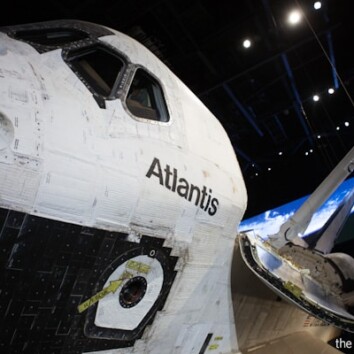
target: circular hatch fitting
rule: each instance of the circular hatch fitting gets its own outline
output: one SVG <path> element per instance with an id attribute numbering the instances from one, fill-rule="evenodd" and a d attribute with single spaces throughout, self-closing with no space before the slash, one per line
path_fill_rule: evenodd
<path id="1" fill-rule="evenodd" d="M 147 282 L 145 278 L 140 276 L 136 276 L 125 283 L 125 284 L 121 290 L 119 297 L 119 301 L 122 307 L 126 308 L 130 308 L 136 306 L 143 298 L 145 294 L 147 287 Z"/>

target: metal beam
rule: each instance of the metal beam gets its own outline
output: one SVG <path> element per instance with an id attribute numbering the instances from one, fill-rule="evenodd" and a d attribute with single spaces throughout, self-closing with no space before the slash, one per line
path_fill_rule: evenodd
<path id="1" fill-rule="evenodd" d="M 262 0 L 262 3 L 265 10 L 267 19 L 270 26 L 270 27 L 274 27 L 276 30 L 276 34 L 278 34 L 278 28 L 277 23 L 274 16 L 273 15 L 270 4 L 268 0 Z"/>
<path id="2" fill-rule="evenodd" d="M 247 164 L 244 170 L 245 173 L 248 170 L 249 166 L 255 167 L 257 170 L 261 171 L 261 167 L 256 163 L 243 151 L 239 148 L 235 146 L 233 146 L 235 151 L 236 151 L 236 154 L 241 157 L 246 161 L 247 161 Z"/>
<path id="3" fill-rule="evenodd" d="M 326 33 L 327 43 L 328 43 L 329 55 L 331 63 L 332 73 L 334 86 L 336 90 L 339 88 L 339 84 L 337 75 L 335 59 L 333 44 L 332 36 L 331 31 L 329 31 Z"/>
<path id="4" fill-rule="evenodd" d="M 247 120 L 257 132 L 261 137 L 263 137 L 263 133 L 256 123 L 254 114 L 249 110 L 245 107 L 243 105 L 236 97 L 232 90 L 231 89 L 228 85 L 229 84 L 224 83 L 222 86 L 225 91 L 231 99 L 236 106 L 241 112 Z"/>
<path id="5" fill-rule="evenodd" d="M 312 35 L 307 37 L 303 40 L 290 47 L 274 53 L 273 55 L 269 56 L 250 67 L 246 68 L 240 72 L 237 73 L 217 83 L 213 86 L 201 92 L 197 93 L 197 97 L 202 97 L 209 94 L 213 91 L 217 90 L 225 84 L 228 84 L 237 79 L 261 67 L 266 64 L 278 59 L 282 53 L 289 53 L 304 45 L 309 43 L 315 41 L 314 37 Z M 336 30 L 340 25 L 336 25 L 329 30 Z M 322 36 L 325 31 L 318 33 L 318 36 Z"/>
<path id="6" fill-rule="evenodd" d="M 287 140 L 288 137 L 285 131 L 284 127 L 279 118 L 277 114 L 274 114 L 274 117 L 275 121 L 279 128 L 282 133 Z"/>
<path id="7" fill-rule="evenodd" d="M 282 53 L 281 56 L 282 61 L 287 73 L 294 98 L 293 106 L 297 116 L 311 144 L 314 144 L 313 139 L 306 121 L 304 116 L 302 113 L 303 109 L 302 106 L 302 102 L 298 91 L 296 86 L 295 81 L 292 70 L 291 70 L 287 57 L 285 53 Z"/>

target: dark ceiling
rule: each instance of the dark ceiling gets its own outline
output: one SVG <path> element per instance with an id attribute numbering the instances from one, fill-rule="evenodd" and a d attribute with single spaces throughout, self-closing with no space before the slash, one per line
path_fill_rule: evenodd
<path id="1" fill-rule="evenodd" d="M 354 110 L 352 100 L 354 72 L 353 28 L 352 24 L 353 0 L 322 0 L 322 8 L 316 11 L 313 6 L 314 1 L 296 0 L 187 0 L 130 0 L 122 1 L 88 0 L 79 2 L 48 0 L 44 2 L 8 2 L 5 10 L 1 12 L 0 26 L 67 18 L 84 20 L 106 25 L 132 36 L 149 48 L 181 78 L 219 119 L 228 133 L 239 159 L 249 194 L 249 206 L 246 216 L 250 216 L 311 192 L 354 144 Z M 305 16 L 297 26 L 290 26 L 286 20 L 288 11 L 295 8 L 301 8 Z M 252 42 L 252 46 L 246 50 L 241 43 L 247 36 Z M 334 94 L 328 95 L 328 87 L 336 88 Z M 312 98 L 317 93 L 321 99 L 315 103 Z"/>

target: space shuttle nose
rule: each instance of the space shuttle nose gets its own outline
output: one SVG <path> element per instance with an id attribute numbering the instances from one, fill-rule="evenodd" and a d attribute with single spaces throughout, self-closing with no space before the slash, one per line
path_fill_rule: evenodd
<path id="1" fill-rule="evenodd" d="M 0 311 L 7 308 L 4 321 L 8 337 L 0 340 L 0 349 L 19 352 L 104 353 L 184 353 L 205 352 L 211 348 L 219 353 L 229 353 L 236 348 L 235 325 L 230 312 L 231 305 L 229 272 L 236 229 L 246 208 L 247 194 L 239 164 L 225 130 L 208 108 L 157 58 L 136 40 L 107 27 L 75 20 L 63 20 L 0 28 L 0 73 L 2 85 L 0 92 L 0 265 L 1 289 Z M 18 331 L 18 320 L 26 315 L 25 332 L 25 336 Z"/>

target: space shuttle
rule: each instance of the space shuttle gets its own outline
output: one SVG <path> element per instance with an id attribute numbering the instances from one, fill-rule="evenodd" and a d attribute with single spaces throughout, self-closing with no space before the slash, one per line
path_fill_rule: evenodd
<path id="1" fill-rule="evenodd" d="M 290 244 L 300 231 L 291 239 L 282 238 L 283 231 L 263 242 L 249 233 L 237 236 L 237 229 L 246 209 L 247 193 L 240 168 L 228 136 L 216 118 L 172 72 L 146 48 L 128 36 L 107 27 L 80 21 L 62 20 L 0 28 L 0 306 L 1 316 L 0 353 L 86 353 L 119 354 L 143 353 L 156 354 L 252 353 L 257 354 L 275 353 L 286 345 L 288 353 L 338 353 L 325 343 L 340 333 L 334 326 L 353 332 L 353 317 L 345 311 L 350 297 L 344 304 L 337 300 L 335 309 L 320 302 L 315 303 L 299 282 L 306 278 L 317 292 L 324 291 L 308 264 L 297 265 L 306 247 Z M 347 173 L 353 164 L 354 153 L 352 149 L 344 162 Z M 271 269 L 264 255 L 275 258 L 281 266 Z M 323 257 L 317 250 L 315 262 Z"/>

